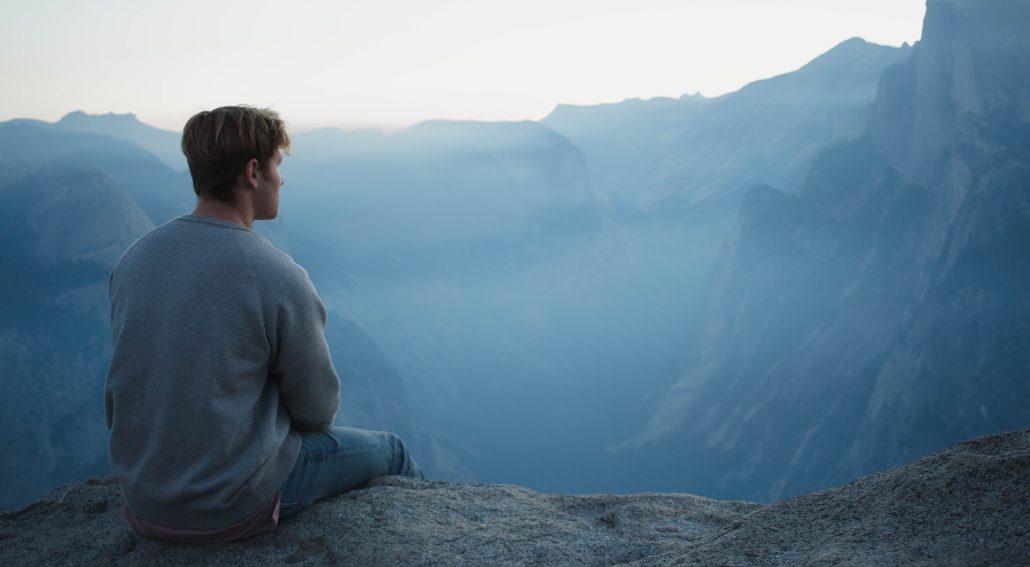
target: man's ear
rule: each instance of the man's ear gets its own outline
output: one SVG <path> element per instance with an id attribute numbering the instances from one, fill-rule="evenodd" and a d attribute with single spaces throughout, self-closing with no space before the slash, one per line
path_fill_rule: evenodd
<path id="1" fill-rule="evenodd" d="M 260 165 L 257 159 L 251 157 L 245 164 L 243 172 L 247 188 L 248 187 L 257 189 L 259 180 L 258 176 L 260 172 Z"/>

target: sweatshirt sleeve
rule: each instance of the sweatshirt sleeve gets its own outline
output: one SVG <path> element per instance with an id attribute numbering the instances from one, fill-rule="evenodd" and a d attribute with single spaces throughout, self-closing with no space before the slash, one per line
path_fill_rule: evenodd
<path id="1" fill-rule="evenodd" d="M 327 317 L 326 311 L 306 273 L 300 270 L 302 277 L 296 278 L 277 309 L 276 324 L 276 354 L 271 367 L 272 376 L 279 379 L 281 399 L 291 415 L 291 427 L 304 431 L 314 431 L 326 429 L 332 426 L 339 406 L 340 396 L 340 382 L 331 360 L 329 349 L 324 334 Z"/>

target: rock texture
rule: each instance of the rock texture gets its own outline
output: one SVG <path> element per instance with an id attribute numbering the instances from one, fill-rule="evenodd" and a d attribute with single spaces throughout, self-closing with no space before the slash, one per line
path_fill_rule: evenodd
<path id="1" fill-rule="evenodd" d="M 45 499 L 0 516 L 0 562 L 6 565 L 465 565 L 942 565 L 1026 565 L 1030 559 L 1030 430 L 975 439 L 910 464 L 865 477 L 846 486 L 785 500 L 768 506 L 744 502 L 720 501 L 682 494 L 597 495 L 593 496 L 547 495 L 511 485 L 471 485 L 439 481 L 419 482 L 401 478 L 380 479 L 367 487 L 322 502 L 268 534 L 240 542 L 218 545 L 181 545 L 145 539 L 132 534 L 121 516 L 117 484 L 111 477 L 100 477 L 60 488 Z"/>
<path id="2" fill-rule="evenodd" d="M 1030 430 L 974 439 L 912 463 L 867 476 L 845 486 L 788 499 L 756 511 L 713 538 L 699 543 L 672 564 L 716 566 L 759 565 L 924 565 L 929 566 L 1030 565 Z"/>

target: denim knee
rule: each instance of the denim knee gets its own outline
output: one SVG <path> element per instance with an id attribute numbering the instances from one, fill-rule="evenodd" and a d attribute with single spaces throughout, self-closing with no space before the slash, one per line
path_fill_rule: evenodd
<path id="1" fill-rule="evenodd" d="M 392 449 L 395 457 L 395 464 L 393 474 L 424 480 L 424 475 L 410 454 L 405 443 L 398 434 L 390 432 L 385 432 L 386 438 Z"/>

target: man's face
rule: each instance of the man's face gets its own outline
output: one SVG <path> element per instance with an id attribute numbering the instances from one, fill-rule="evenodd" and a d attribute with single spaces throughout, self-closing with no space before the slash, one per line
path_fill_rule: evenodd
<path id="1" fill-rule="evenodd" d="M 276 218 L 278 214 L 280 189 L 285 181 L 278 170 L 284 156 L 281 151 L 277 151 L 274 157 L 266 161 L 265 166 L 258 170 L 258 187 L 254 195 L 254 206 L 255 220 L 267 220 Z"/>

